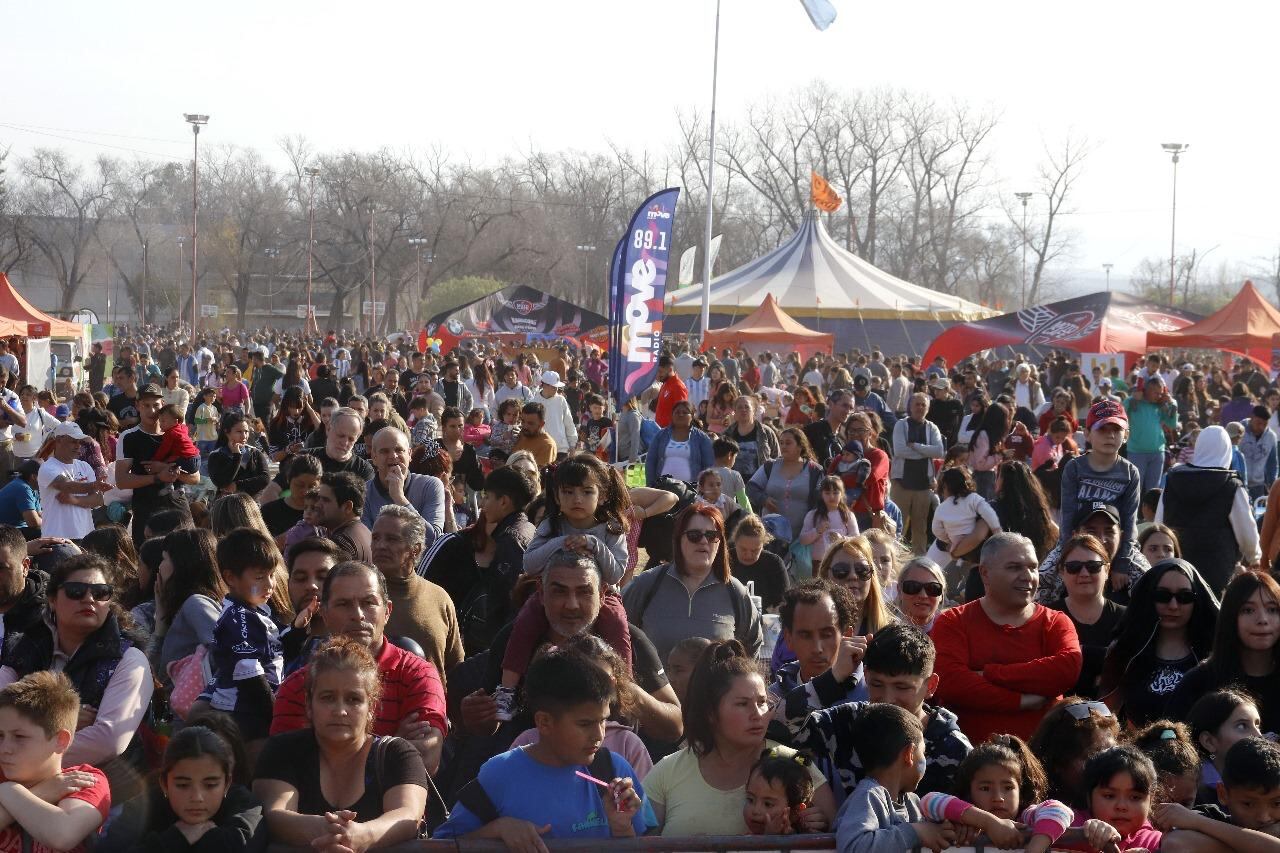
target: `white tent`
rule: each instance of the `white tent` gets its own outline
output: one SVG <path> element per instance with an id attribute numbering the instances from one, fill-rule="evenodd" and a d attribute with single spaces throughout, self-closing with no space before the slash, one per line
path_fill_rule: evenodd
<path id="1" fill-rule="evenodd" d="M 785 312 L 811 329 L 835 333 L 838 348 L 878 346 L 893 352 L 921 353 L 929 341 L 942 330 L 944 321 L 968 321 L 993 316 L 996 312 L 962 298 L 915 285 L 890 275 L 835 243 L 815 214 L 807 214 L 798 232 L 776 249 L 711 281 L 712 328 L 729 325 L 762 305 L 767 294 L 772 294 Z M 701 308 L 702 287 L 696 286 L 675 291 L 667 303 L 667 329 L 674 331 L 694 331 Z"/>

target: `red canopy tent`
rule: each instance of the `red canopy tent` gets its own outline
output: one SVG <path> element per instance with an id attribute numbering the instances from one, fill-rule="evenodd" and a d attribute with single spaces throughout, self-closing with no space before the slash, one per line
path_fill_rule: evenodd
<path id="1" fill-rule="evenodd" d="M 772 294 L 767 294 L 764 303 L 750 315 L 739 322 L 725 328 L 708 330 L 702 340 L 702 351 L 717 347 L 730 347 L 741 348 L 750 353 L 756 353 L 781 346 L 797 351 L 802 360 L 816 353 L 831 353 L 834 348 L 834 334 L 810 330 L 784 312 Z"/>
<path id="2" fill-rule="evenodd" d="M 28 336 L 28 323 L 48 323 L 50 337 L 61 338 L 81 338 L 83 331 L 81 324 L 59 320 L 48 315 L 33 306 L 15 290 L 5 273 L 0 272 L 0 336 Z"/>
<path id="3" fill-rule="evenodd" d="M 1270 365 L 1273 336 L 1280 333 L 1280 311 L 1266 300 L 1251 281 L 1246 281 L 1241 291 L 1225 306 L 1213 314 L 1194 324 L 1175 331 L 1152 332 L 1147 335 L 1147 344 L 1151 349 L 1176 347 L 1225 350 L 1246 354 L 1257 363 L 1263 365 Z"/>
<path id="4" fill-rule="evenodd" d="M 934 339 L 924 357 L 925 365 L 941 355 L 949 366 L 981 350 L 1004 346 L 1058 348 L 1083 353 L 1117 353 L 1140 354 L 1146 351 L 1149 332 L 1177 330 L 1190 325 L 1198 319 L 1195 315 L 1149 303 L 1126 293 L 1100 292 L 1053 303 L 1032 306 L 1017 312 L 951 326 Z"/>

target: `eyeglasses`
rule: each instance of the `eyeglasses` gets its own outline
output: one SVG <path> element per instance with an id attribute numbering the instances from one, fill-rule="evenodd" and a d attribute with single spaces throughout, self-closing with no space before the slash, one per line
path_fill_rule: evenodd
<path id="1" fill-rule="evenodd" d="M 1069 561 L 1062 563 L 1062 567 L 1069 575 L 1077 575 L 1083 570 L 1087 570 L 1089 574 L 1094 575 L 1099 574 L 1107 563 L 1101 560 L 1086 560 L 1084 561 Z"/>
<path id="2" fill-rule="evenodd" d="M 688 542 L 695 544 L 701 543 L 704 539 L 711 543 L 717 543 L 721 538 L 721 534 L 715 530 L 706 530 L 693 529 L 684 531 L 683 535 Z"/>
<path id="3" fill-rule="evenodd" d="M 842 580 L 848 578 L 851 572 L 860 580 L 869 580 L 872 576 L 875 570 L 870 565 L 864 562 L 852 564 L 835 564 L 830 567 L 830 571 L 833 578 Z"/>
<path id="4" fill-rule="evenodd" d="M 1086 720 L 1093 714 L 1103 717 L 1112 717 L 1113 715 L 1110 709 L 1105 703 L 1097 701 L 1082 701 L 1064 705 L 1063 710 L 1076 720 Z"/>
<path id="5" fill-rule="evenodd" d="M 115 593 L 112 584 L 102 583 L 66 582 L 60 588 L 70 600 L 81 601 L 88 593 L 96 602 L 103 602 L 110 601 Z"/>
<path id="6" fill-rule="evenodd" d="M 1153 601 L 1158 604 L 1168 604 L 1174 601 L 1182 605 L 1190 605 L 1195 603 L 1196 598 L 1194 592 L 1189 589 L 1170 590 L 1165 588 L 1157 588 L 1153 593 Z"/>
<path id="7" fill-rule="evenodd" d="M 926 582 L 911 580 L 905 580 L 900 583 L 900 589 L 903 594 L 910 595 L 918 595 L 923 591 L 930 597 L 941 597 L 943 590 L 942 584 L 935 581 Z"/>

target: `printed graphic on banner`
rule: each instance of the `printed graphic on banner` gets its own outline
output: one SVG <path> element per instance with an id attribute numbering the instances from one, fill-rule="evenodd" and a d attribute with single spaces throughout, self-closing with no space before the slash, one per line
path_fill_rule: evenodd
<path id="1" fill-rule="evenodd" d="M 623 362 L 616 389 L 619 407 L 649 386 L 654 379 L 661 342 L 666 284 L 675 211 L 680 189 L 668 188 L 653 195 L 643 203 L 633 216 L 623 240 L 622 256 L 616 272 L 621 274 L 621 304 L 613 319 L 622 325 L 621 353 Z"/>

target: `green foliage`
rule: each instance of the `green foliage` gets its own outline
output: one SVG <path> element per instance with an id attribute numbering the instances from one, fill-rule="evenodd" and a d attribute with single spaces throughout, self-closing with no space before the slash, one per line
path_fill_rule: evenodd
<path id="1" fill-rule="evenodd" d="M 432 284 L 429 288 L 422 313 L 424 320 L 500 290 L 508 284 L 490 277 L 474 276 L 463 276 L 448 279 Z"/>

